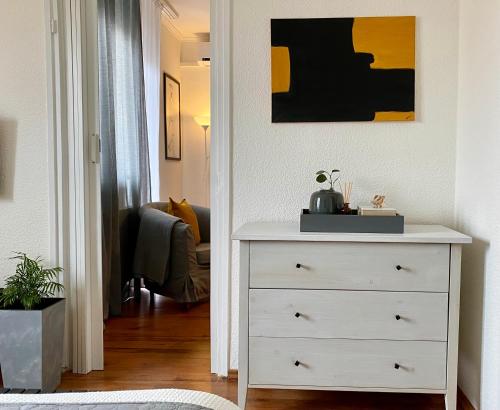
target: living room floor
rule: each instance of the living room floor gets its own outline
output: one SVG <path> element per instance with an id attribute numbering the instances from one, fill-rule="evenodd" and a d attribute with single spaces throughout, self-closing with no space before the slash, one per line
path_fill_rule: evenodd
<path id="1" fill-rule="evenodd" d="M 124 305 L 123 316 L 110 319 L 107 323 L 104 336 L 105 354 L 105 370 L 93 372 L 87 375 L 75 375 L 69 372 L 65 373 L 59 391 L 86 391 L 176 388 L 199 390 L 216 394 L 236 402 L 237 398 L 237 381 L 235 376 L 225 379 L 218 378 L 210 374 L 210 307 L 208 303 L 197 305 L 187 312 L 174 302 L 166 298 L 156 295 L 154 305 L 150 306 L 148 292 L 143 291 L 141 302 L 129 301 Z M 418 410 L 441 410 L 445 408 L 443 396 L 435 395 L 390 394 L 370 393 L 296 391 L 276 390 L 249 390 L 247 409 L 298 410 L 312 409 L 319 410 Z M 468 404 L 461 398 L 458 409 L 469 410 Z"/>

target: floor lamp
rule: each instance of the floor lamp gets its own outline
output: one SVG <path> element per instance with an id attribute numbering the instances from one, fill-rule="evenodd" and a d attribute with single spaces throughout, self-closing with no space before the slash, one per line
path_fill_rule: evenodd
<path id="1" fill-rule="evenodd" d="M 204 130 L 205 136 L 204 134 L 205 142 L 205 159 L 208 160 L 209 156 L 207 146 L 207 133 L 208 129 L 210 126 L 210 117 L 208 116 L 199 116 L 194 118 L 200 127 L 201 126 Z"/>
<path id="2" fill-rule="evenodd" d="M 204 131 L 204 135 L 205 161 L 205 185 L 206 193 L 205 197 L 208 203 L 207 185 L 208 186 L 209 185 L 208 176 L 208 161 L 210 157 L 208 150 L 207 141 L 207 132 L 210 126 L 210 117 L 208 116 L 199 116 L 194 118 L 198 125 L 202 127 Z"/>

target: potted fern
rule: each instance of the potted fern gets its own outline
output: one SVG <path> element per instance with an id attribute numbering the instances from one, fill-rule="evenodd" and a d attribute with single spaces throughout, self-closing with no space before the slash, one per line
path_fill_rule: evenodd
<path id="1" fill-rule="evenodd" d="M 61 268 L 44 268 L 41 258 L 31 259 L 24 253 L 17 253 L 12 259 L 18 260 L 15 274 L 6 279 L 4 288 L 0 292 L 0 362 L 4 387 L 14 389 L 32 389 L 44 392 L 53 392 L 59 384 L 61 376 L 65 313 L 65 299 L 53 297 L 63 290 L 63 286 L 57 281 Z"/>

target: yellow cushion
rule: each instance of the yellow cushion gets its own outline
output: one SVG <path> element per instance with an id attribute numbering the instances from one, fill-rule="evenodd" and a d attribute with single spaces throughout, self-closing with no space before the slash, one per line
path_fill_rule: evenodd
<path id="1" fill-rule="evenodd" d="M 193 232 L 196 245 L 197 245 L 201 242 L 201 238 L 199 226 L 196 214 L 188 202 L 184 199 L 179 203 L 175 202 L 171 197 L 170 201 L 174 215 L 179 218 L 183 220 L 184 223 L 191 225 Z"/>
<path id="2" fill-rule="evenodd" d="M 172 202 L 171 201 L 167 202 L 167 203 L 166 207 L 164 211 L 169 214 L 173 216 L 175 216 L 174 213 L 172 206 Z"/>

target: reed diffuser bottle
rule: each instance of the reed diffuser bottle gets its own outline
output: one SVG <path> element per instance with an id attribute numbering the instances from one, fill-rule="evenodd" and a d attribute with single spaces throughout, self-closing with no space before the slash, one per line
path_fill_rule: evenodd
<path id="1" fill-rule="evenodd" d="M 346 182 L 345 184 L 344 182 L 343 190 L 344 204 L 340 212 L 340 213 L 344 215 L 348 215 L 352 214 L 352 210 L 350 207 L 350 200 L 352 191 L 353 183 L 351 182 Z"/>

